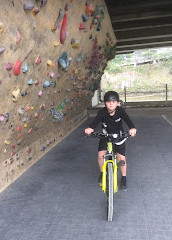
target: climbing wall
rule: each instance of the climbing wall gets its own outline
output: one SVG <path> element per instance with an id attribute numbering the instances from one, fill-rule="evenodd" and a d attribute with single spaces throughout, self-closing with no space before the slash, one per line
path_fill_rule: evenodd
<path id="1" fill-rule="evenodd" d="M 86 1 L 84 0 L 41 0 L 34 1 L 16 0 L 0 0 L 1 13 L 0 18 L 0 192 L 4 189 L 24 172 L 41 157 L 86 119 L 86 110 L 90 103 L 95 90 L 99 87 L 100 80 L 107 63 L 107 61 L 115 57 L 116 42 L 111 23 L 106 6 L 103 0 Z"/>

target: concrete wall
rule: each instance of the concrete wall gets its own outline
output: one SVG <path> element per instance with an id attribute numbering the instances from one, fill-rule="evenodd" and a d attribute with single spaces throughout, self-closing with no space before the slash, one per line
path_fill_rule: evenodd
<path id="1" fill-rule="evenodd" d="M 43 1 L 0 0 L 1 11 L 0 20 L 0 192 L 4 189 L 24 172 L 42 156 L 72 131 L 83 121 L 86 119 L 86 108 L 91 105 L 91 99 L 95 91 L 99 86 L 100 79 L 108 60 L 112 59 L 115 54 L 115 44 L 116 42 L 107 10 L 103 0 L 86 1 L 82 0 L 53 0 Z M 60 34 L 63 23 L 63 19 L 58 19 L 60 8 L 63 14 L 66 13 L 67 21 L 66 39 L 60 42 Z M 58 60 L 64 51 L 67 53 L 67 61 L 70 61 L 68 68 L 63 69 Z M 83 22 L 82 15 L 86 15 L 86 5 L 92 3 L 95 13 L 88 13 L 88 21 Z M 19 75 L 15 75 L 16 61 L 21 60 L 21 71 Z M 48 87 L 44 85 L 46 80 L 52 84 Z M 24 73 L 24 67 L 27 63 L 28 71 Z M 79 30 L 80 24 L 84 24 L 83 29 Z M 96 6 L 103 6 L 97 10 Z M 39 55 L 41 62 L 37 61 Z M 46 6 L 40 6 L 42 2 Z M 33 84 L 29 85 L 32 81 L 33 79 Z"/>

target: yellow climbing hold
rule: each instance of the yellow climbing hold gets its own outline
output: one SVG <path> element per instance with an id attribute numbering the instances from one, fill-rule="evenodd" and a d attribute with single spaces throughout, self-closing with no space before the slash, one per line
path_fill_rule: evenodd
<path id="1" fill-rule="evenodd" d="M 56 42 L 53 43 L 53 44 L 55 47 L 59 45 L 61 43 L 58 41 Z"/>
<path id="2" fill-rule="evenodd" d="M 34 106 L 31 106 L 31 110 L 35 109 L 34 108 Z"/>
<path id="3" fill-rule="evenodd" d="M 53 43 L 53 44 L 55 47 L 60 45 L 60 42 L 58 41 L 56 42 Z"/>
<path id="4" fill-rule="evenodd" d="M 50 68 L 54 67 L 54 65 L 52 61 L 51 60 L 47 60 L 47 67 Z"/>
<path id="5" fill-rule="evenodd" d="M 17 101 L 20 93 L 20 89 L 18 88 L 14 90 L 13 89 L 12 95 L 14 103 L 15 102 Z"/>
<path id="6" fill-rule="evenodd" d="M 79 43 L 76 41 L 72 43 L 72 48 L 77 49 L 79 47 Z"/>
<path id="7" fill-rule="evenodd" d="M 29 129 L 28 134 L 30 134 L 31 133 L 33 129 L 31 129 L 33 128 Z"/>
<path id="8" fill-rule="evenodd" d="M 6 145 L 9 145 L 10 143 L 10 141 L 6 140 L 4 141 Z"/>
<path id="9" fill-rule="evenodd" d="M 28 125 L 26 124 L 24 124 L 25 129 Z"/>

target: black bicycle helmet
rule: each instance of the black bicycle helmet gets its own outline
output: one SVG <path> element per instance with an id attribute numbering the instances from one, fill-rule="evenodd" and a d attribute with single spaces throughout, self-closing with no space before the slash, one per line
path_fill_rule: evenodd
<path id="1" fill-rule="evenodd" d="M 111 101 L 115 101 L 119 102 L 119 96 L 117 92 L 113 91 L 109 91 L 105 93 L 104 98 L 104 102 Z"/>

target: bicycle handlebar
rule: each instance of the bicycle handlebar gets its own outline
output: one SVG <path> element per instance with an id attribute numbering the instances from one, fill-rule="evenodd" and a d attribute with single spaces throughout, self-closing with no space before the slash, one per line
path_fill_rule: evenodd
<path id="1" fill-rule="evenodd" d="M 130 136 L 129 132 L 121 132 L 118 134 L 112 134 L 104 133 L 96 132 L 92 132 L 91 135 L 92 137 L 97 138 L 97 137 L 100 138 L 111 138 L 116 139 L 120 138 L 118 139 L 122 138 L 126 138 L 130 137 Z"/>

